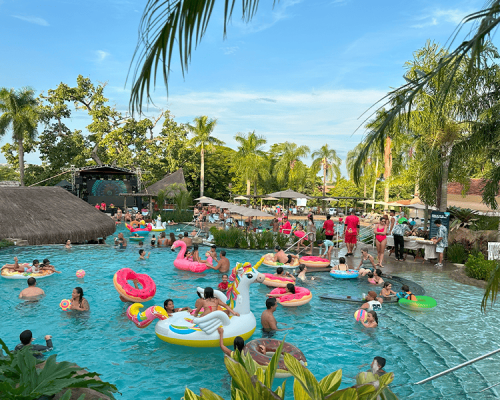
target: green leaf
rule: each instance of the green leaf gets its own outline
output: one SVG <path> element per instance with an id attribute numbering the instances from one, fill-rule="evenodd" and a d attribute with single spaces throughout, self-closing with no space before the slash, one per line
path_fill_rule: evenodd
<path id="1" fill-rule="evenodd" d="M 225 400 L 220 396 L 207 389 L 203 388 L 201 390 L 202 398 L 205 400 Z"/>
<path id="2" fill-rule="evenodd" d="M 76 400 L 84 400 L 85 398 L 85 394 L 83 394 Z M 166 400 L 170 400 L 170 397 L 166 399 Z"/>
<path id="3" fill-rule="evenodd" d="M 302 385 L 299 381 L 300 380 L 295 379 L 294 382 L 293 387 L 294 395 L 294 399 L 297 399 L 310 400 L 311 398 L 307 393 L 303 386 Z"/>
<path id="4" fill-rule="evenodd" d="M 188 388 L 186 388 L 185 391 L 184 396 L 184 400 L 202 400 L 202 397 L 201 397 L 197 395 L 192 391 Z"/>
<path id="5" fill-rule="evenodd" d="M 71 397 L 72 392 L 71 390 L 67 390 L 64 394 L 60 399 L 61 400 L 69 400 Z M 81 396 L 80 396 L 78 400 L 83 397 L 84 398 L 85 396 L 83 395 Z"/>
<path id="6" fill-rule="evenodd" d="M 341 383 L 342 374 L 342 370 L 338 370 L 336 371 L 331 373 L 322 379 L 319 383 L 324 395 L 328 395 L 336 391 L 339 387 Z"/>
<path id="7" fill-rule="evenodd" d="M 256 379 L 255 383 L 257 390 L 259 394 L 259 400 L 282 400 L 282 397 L 281 397 L 274 392 L 273 393 L 272 388 L 268 387 L 261 382 L 257 380 Z"/>
<path id="8" fill-rule="evenodd" d="M 282 352 L 283 347 L 285 342 L 285 337 L 276 350 L 271 359 L 265 372 L 265 378 L 264 382 L 267 387 L 272 387 L 272 386 L 279 362 Z"/>
<path id="9" fill-rule="evenodd" d="M 308 369 L 301 365 L 299 361 L 294 357 L 287 353 L 285 353 L 284 356 L 285 364 L 288 370 L 294 377 L 294 378 L 300 382 L 307 393 L 311 398 L 311 400 L 323 400 L 323 393 L 320 386 L 318 382 L 312 373 Z"/>
<path id="10" fill-rule="evenodd" d="M 258 393 L 252 383 L 250 376 L 243 366 L 229 357 L 225 357 L 224 360 L 227 369 L 233 380 L 233 384 L 235 384 L 237 389 L 241 390 L 249 399 L 254 400 L 258 400 Z"/>
<path id="11" fill-rule="evenodd" d="M 338 391 L 337 391 L 325 397 L 325 400 L 355 400 L 359 399 L 356 389 L 352 388 L 349 388 Z"/>
<path id="12" fill-rule="evenodd" d="M 282 385 L 277 387 L 276 391 L 275 391 L 277 395 L 283 398 L 285 397 L 286 385 L 286 380 L 284 380 Z"/>

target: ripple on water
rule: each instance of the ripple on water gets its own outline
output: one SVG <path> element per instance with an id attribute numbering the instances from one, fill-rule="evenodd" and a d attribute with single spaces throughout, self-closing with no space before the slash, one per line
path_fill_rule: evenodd
<path id="1" fill-rule="evenodd" d="M 4 249 L 0 254 L 0 265 L 11 261 L 14 253 L 23 261 L 46 258 L 63 271 L 61 275 L 38 281 L 47 294 L 41 301 L 27 304 L 16 298 L 26 282 L 1 279 L 0 300 L 5 310 L 0 327 L 0 336 L 12 349 L 18 342 L 18 334 L 25 329 L 32 329 L 37 343 L 43 343 L 44 334 L 52 334 L 59 360 L 72 361 L 101 374 L 102 378 L 116 384 L 125 399 L 139 398 L 164 399 L 168 396 L 179 400 L 187 386 L 196 392 L 203 386 L 229 399 L 230 380 L 224 367 L 222 353 L 217 349 L 198 349 L 170 345 L 155 337 L 153 325 L 143 329 L 136 328 L 126 317 L 127 305 L 119 300 L 112 281 L 115 272 L 126 265 L 137 272 L 150 274 L 157 284 L 156 298 L 145 305 L 162 304 L 166 298 L 175 298 L 176 306 L 193 305 L 197 298 L 195 287 L 216 286 L 221 278 L 212 272 L 195 275 L 174 269 L 172 263 L 176 255 L 168 249 L 152 249 L 150 260 L 138 261 L 138 247 L 134 244 L 124 251 L 117 251 L 111 246 L 76 246 L 69 251 L 60 246 L 45 246 Z M 416 387 L 413 383 L 500 346 L 500 340 L 496 334 L 499 323 L 498 313 L 490 312 L 486 315 L 480 313 L 481 290 L 452 281 L 443 274 L 428 272 L 402 273 L 401 275 L 422 285 L 429 295 L 437 299 L 438 309 L 425 313 L 412 312 L 392 304 L 385 306 L 379 315 L 380 325 L 376 330 L 366 329 L 352 319 L 357 304 L 321 300 L 318 295 L 325 293 L 359 296 L 374 287 L 364 282 L 332 279 L 328 274 L 316 274 L 321 280 L 305 283 L 315 296 L 308 305 L 297 308 L 280 307 L 276 313 L 277 320 L 295 329 L 277 332 L 276 339 L 285 339 L 298 346 L 307 357 L 310 370 L 320 379 L 336 369 L 343 368 L 343 387 L 353 384 L 356 373 L 368 369 L 374 356 L 380 355 L 388 359 L 386 370 L 395 372 L 394 391 L 403 399 L 419 399 L 494 398 L 495 392 L 476 393 L 482 389 L 497 382 L 497 358 L 488 359 L 422 386 Z M 91 306 L 91 313 L 62 312 L 59 307 L 61 299 L 70 297 L 74 286 L 81 286 Z M 254 338 L 261 336 L 259 316 L 265 307 L 265 298 L 270 288 L 256 284 L 251 286 L 252 309 L 259 321 Z M 253 251 L 227 250 L 229 260 L 256 262 L 262 253 Z M 82 267 L 87 273 L 84 279 L 76 279 L 75 272 Z M 291 381 L 286 392 L 291 393 Z"/>

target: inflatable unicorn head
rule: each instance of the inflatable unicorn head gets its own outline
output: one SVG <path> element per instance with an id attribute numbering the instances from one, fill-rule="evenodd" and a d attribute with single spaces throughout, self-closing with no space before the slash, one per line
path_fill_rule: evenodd
<path id="1" fill-rule="evenodd" d="M 256 269 L 260 266 L 261 260 L 253 268 L 249 262 L 243 264 L 239 263 L 233 269 L 229 278 L 230 283 L 227 292 L 227 303 L 232 309 L 241 314 L 246 314 L 250 313 L 250 306 L 249 287 L 251 283 L 255 282 L 262 283 L 266 279 L 264 275 L 259 273 Z"/>

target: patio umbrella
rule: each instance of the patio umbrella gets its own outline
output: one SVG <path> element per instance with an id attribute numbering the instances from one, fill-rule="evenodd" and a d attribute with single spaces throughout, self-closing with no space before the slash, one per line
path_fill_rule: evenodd
<path id="1" fill-rule="evenodd" d="M 263 208 L 262 201 L 264 200 L 277 201 L 280 199 L 273 197 L 266 197 L 262 198 L 261 196 L 261 207 L 260 207 L 262 211 L 262 206 Z"/>
<path id="2" fill-rule="evenodd" d="M 311 199 L 310 197 L 304 194 L 294 191 L 290 189 L 286 189 L 288 190 L 275 192 L 267 195 L 268 197 L 272 197 L 285 199 L 293 199 L 302 198 Z"/>
<path id="3" fill-rule="evenodd" d="M 235 200 L 247 200 L 250 199 L 244 196 L 238 196 L 233 199 Z"/>

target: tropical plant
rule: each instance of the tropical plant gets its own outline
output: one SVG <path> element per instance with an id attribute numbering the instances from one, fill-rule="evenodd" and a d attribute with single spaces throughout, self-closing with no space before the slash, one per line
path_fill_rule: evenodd
<path id="1" fill-rule="evenodd" d="M 466 275 L 474 279 L 481 280 L 490 280 L 492 273 L 498 265 L 498 261 L 494 260 L 485 260 L 484 256 L 481 252 L 478 255 L 470 254 L 465 264 L 465 271 Z"/>
<path id="2" fill-rule="evenodd" d="M 391 373 L 378 377 L 365 374 L 361 379 L 363 383 L 339 391 L 342 375 L 342 370 L 333 371 L 319 382 L 309 370 L 290 354 L 284 352 L 283 357 L 285 365 L 294 378 L 293 392 L 295 400 L 373 400 L 377 399 L 386 400 L 398 399 L 388 388 L 395 376 Z M 241 399 L 246 400 L 254 399 L 265 400 L 283 400 L 285 396 L 286 381 L 273 392 L 272 388 L 274 379 L 282 353 L 283 341 L 271 359 L 265 371 L 255 362 L 249 354 L 241 355 L 237 349 L 233 354 L 233 358 L 224 356 L 224 362 L 227 369 L 232 378 L 231 389 L 231 400 Z M 225 400 L 208 389 L 202 388 L 200 397 L 191 390 L 186 388 L 184 400 Z M 371 377 L 373 381 L 368 381 Z"/>
<path id="3" fill-rule="evenodd" d="M 3 248 L 12 246 L 15 244 L 12 241 L 4 239 L 0 240 L 0 249 Z"/>
<path id="4" fill-rule="evenodd" d="M 453 263 L 457 263 L 461 264 L 465 262 L 467 259 L 468 254 L 464 246 L 459 243 L 453 243 L 447 248 L 446 252 L 446 256 L 448 261 Z"/>
<path id="5" fill-rule="evenodd" d="M 328 144 L 324 144 L 319 150 L 314 151 L 311 155 L 313 159 L 312 168 L 321 166 L 323 170 L 323 196 L 326 196 L 326 182 L 328 178 L 332 182 L 334 174 L 337 181 L 341 175 L 340 167 L 341 163 L 341 159 L 337 155 L 335 150 L 329 148 Z"/>
<path id="6" fill-rule="evenodd" d="M 478 212 L 474 210 L 467 208 L 463 208 L 451 206 L 448 209 L 448 210 L 453 218 L 450 225 L 450 231 L 458 229 L 460 227 L 464 228 L 471 229 L 479 219 L 478 216 Z"/>
<path id="7" fill-rule="evenodd" d="M 9 129 L 12 131 L 12 140 L 17 143 L 18 149 L 20 180 L 21 186 L 24 186 L 24 147 L 25 141 L 34 141 L 37 133 L 38 114 L 37 109 L 37 102 L 34 96 L 34 91 L 29 88 L 23 88 L 18 90 L 2 88 L 0 91 L 0 137 L 4 136 Z"/>
<path id="8" fill-rule="evenodd" d="M 237 172 L 246 182 L 246 194 L 250 196 L 251 185 L 252 181 L 254 184 L 254 194 L 257 194 L 257 183 L 259 176 L 266 180 L 269 176 L 269 171 L 266 164 L 265 152 L 262 149 L 263 145 L 268 141 L 262 136 L 256 135 L 255 131 L 244 135 L 239 133 L 235 136 L 235 140 L 239 143 L 238 150 L 234 158 L 234 167 Z M 248 205 L 250 200 L 246 200 Z"/>
<path id="9" fill-rule="evenodd" d="M 277 160 L 276 164 L 274 166 L 274 174 L 278 182 L 282 185 L 286 185 L 290 188 L 297 187 L 303 185 L 307 178 L 307 166 L 300 160 L 309 154 L 309 147 L 303 145 L 299 147 L 297 144 L 289 142 L 285 142 L 283 143 L 276 144 L 271 147 L 271 152 Z"/>
<path id="10" fill-rule="evenodd" d="M 34 357 L 29 345 L 14 353 L 10 352 L 4 342 L 0 339 L 0 344 L 6 356 L 0 350 L 0 392 L 3 399 L 37 399 L 46 396 L 52 396 L 67 389 L 61 399 L 68 400 L 71 395 L 71 388 L 89 388 L 110 397 L 114 398 L 112 394 L 117 392 L 116 386 L 98 379 L 99 375 L 95 373 L 88 373 L 76 365 L 66 361 L 56 362 L 56 355 L 50 355 L 41 368 L 37 368 L 37 363 L 42 362 Z"/>
<path id="11" fill-rule="evenodd" d="M 167 193 L 166 189 L 162 190 L 159 190 L 156 196 L 156 199 L 158 207 L 160 212 L 162 212 L 165 202 L 167 198 Z"/>
<path id="12" fill-rule="evenodd" d="M 290 237 L 281 233 L 277 233 L 276 237 L 275 238 L 276 244 L 282 248 L 285 248 L 290 239 Z"/>
<path id="13" fill-rule="evenodd" d="M 216 144 L 220 146 L 225 143 L 211 135 L 217 123 L 217 119 L 210 119 L 206 116 L 201 116 L 194 119 L 194 125 L 186 124 L 186 129 L 194 136 L 189 140 L 188 144 L 199 149 L 201 157 L 200 192 L 200 196 L 204 196 L 205 164 L 205 151 L 212 152 Z"/>

